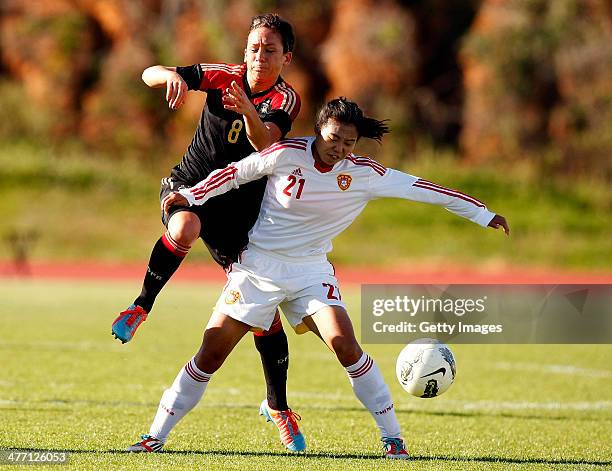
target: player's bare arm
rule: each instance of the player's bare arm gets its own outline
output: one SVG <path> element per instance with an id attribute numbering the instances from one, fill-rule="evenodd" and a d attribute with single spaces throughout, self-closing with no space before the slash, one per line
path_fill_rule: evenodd
<path id="1" fill-rule="evenodd" d="M 268 122 L 264 123 L 260 118 L 254 106 L 242 88 L 234 81 L 230 85 L 225 91 L 223 98 L 224 108 L 242 114 L 245 119 L 245 129 L 247 137 L 252 146 L 258 151 L 262 150 L 278 140 L 282 137 L 282 132 L 276 124 Z"/>
<path id="2" fill-rule="evenodd" d="M 181 107 L 185 101 L 188 89 L 186 82 L 176 71 L 176 67 L 168 67 L 160 65 L 156 65 L 143 70 L 142 79 L 150 88 L 160 88 L 166 85 L 166 98 L 169 108 L 175 110 Z"/>
<path id="3" fill-rule="evenodd" d="M 491 228 L 497 229 L 502 228 L 505 234 L 508 236 L 510 235 L 510 229 L 508 224 L 506 220 L 502 215 L 496 214 L 490 222 L 489 221 L 488 227 L 493 227 Z"/>

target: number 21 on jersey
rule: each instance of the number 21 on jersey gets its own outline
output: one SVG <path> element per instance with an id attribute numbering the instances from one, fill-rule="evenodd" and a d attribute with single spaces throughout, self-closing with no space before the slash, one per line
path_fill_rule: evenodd
<path id="1" fill-rule="evenodd" d="M 322 285 L 326 290 L 327 288 L 327 298 L 331 300 L 340 300 L 342 299 L 338 287 L 329 283 L 322 283 Z"/>
<path id="2" fill-rule="evenodd" d="M 287 177 L 288 181 L 288 185 L 284 188 L 283 193 L 288 196 L 293 197 L 294 187 L 297 182 L 297 191 L 295 196 L 297 200 L 301 198 L 301 197 L 305 182 L 304 178 L 297 179 L 296 175 L 290 175 Z"/>

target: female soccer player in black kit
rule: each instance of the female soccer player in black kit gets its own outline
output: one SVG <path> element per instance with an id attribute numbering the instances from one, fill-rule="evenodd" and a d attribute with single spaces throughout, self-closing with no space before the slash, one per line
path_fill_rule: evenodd
<path id="1" fill-rule="evenodd" d="M 284 67 L 290 63 L 295 39 L 291 25 L 276 14 L 254 16 L 250 27 L 243 64 L 196 64 L 185 67 L 152 66 L 144 71 L 142 77 L 147 85 L 154 88 L 166 87 L 166 99 L 170 108 L 176 110 L 182 106 L 190 89 L 207 92 L 207 100 L 193 139 L 181 161 L 162 182 L 160 200 L 173 191 L 193 186 L 213 171 L 243 158 L 253 152 L 262 150 L 284 137 L 289 131 L 300 109 L 300 97 L 280 75 Z M 248 242 L 248 233 L 257 218 L 266 184 L 266 178 L 244 186 L 200 207 L 178 207 L 161 218 L 168 231 L 154 245 L 146 272 L 141 293 L 127 309 L 119 314 L 112 327 L 112 334 L 124 343 L 130 341 L 141 323 L 145 321 L 158 294 L 177 269 L 198 237 L 202 239 L 216 262 L 228 271 Z M 255 345 L 260 353 L 267 385 L 267 399 L 272 418 L 279 429 L 285 445 L 294 452 L 305 449 L 305 443 L 286 400 L 288 353 L 287 339 L 277 311 L 273 326 L 266 332 L 254 332 Z M 147 451 L 147 438 L 143 437 L 142 451 Z"/>

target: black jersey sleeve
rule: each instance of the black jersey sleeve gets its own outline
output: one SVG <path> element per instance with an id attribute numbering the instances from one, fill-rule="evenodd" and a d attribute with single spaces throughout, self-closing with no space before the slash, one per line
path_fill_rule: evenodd
<path id="1" fill-rule="evenodd" d="M 199 90 L 202 82 L 203 72 L 200 64 L 195 64 L 188 66 L 179 66 L 175 68 L 177 72 L 185 81 L 188 87 L 188 90 Z"/>
<path id="2" fill-rule="evenodd" d="M 278 109 L 274 109 L 261 116 L 260 117 L 263 122 L 271 122 L 277 125 L 281 131 L 283 137 L 291 130 L 292 124 L 291 118 L 287 112 L 283 110 Z"/>

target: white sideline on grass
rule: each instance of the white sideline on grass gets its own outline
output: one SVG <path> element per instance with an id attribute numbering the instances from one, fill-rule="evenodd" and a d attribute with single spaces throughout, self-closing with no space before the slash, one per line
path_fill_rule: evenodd
<path id="1" fill-rule="evenodd" d="M 489 400 L 475 401 L 447 400 L 440 404 L 445 407 L 437 407 L 428 411 L 442 412 L 452 410 L 488 411 L 519 410 L 548 410 L 601 411 L 612 410 L 612 401 L 586 401 L 570 402 L 552 401 L 544 402 L 522 401 L 493 401 Z M 89 405 L 89 401 L 83 400 L 72 401 L 68 399 L 60 401 L 48 400 L 40 400 L 30 401 L 26 400 L 4 399 L 0 398 L 0 405 L 17 405 L 38 404 L 47 402 L 68 405 L 78 403 Z M 256 407 L 252 404 L 209 400 L 204 404 L 199 405 L 208 408 L 243 408 Z M 336 400 L 356 401 L 353 395 L 337 394 L 332 397 Z M 320 394 L 303 392 L 296 394 L 302 397 L 323 398 Z M 411 411 L 409 410 L 420 411 L 424 410 L 413 403 L 416 407 L 398 407 L 398 410 Z M 312 406 L 312 408 L 333 409 L 333 407 L 322 407 Z M 135 406 L 149 406 L 149 404 L 142 404 L 134 403 Z M 117 400 L 116 405 L 121 406 L 122 402 Z M 222 388 L 219 392 L 226 392 Z"/>
<path id="2" fill-rule="evenodd" d="M 493 364 L 493 368 L 504 370 L 513 370 L 530 371 L 557 374 L 580 376 L 599 378 L 612 378 L 612 371 L 583 368 L 571 365 L 549 364 L 526 363 L 516 362 L 498 362 Z"/>

